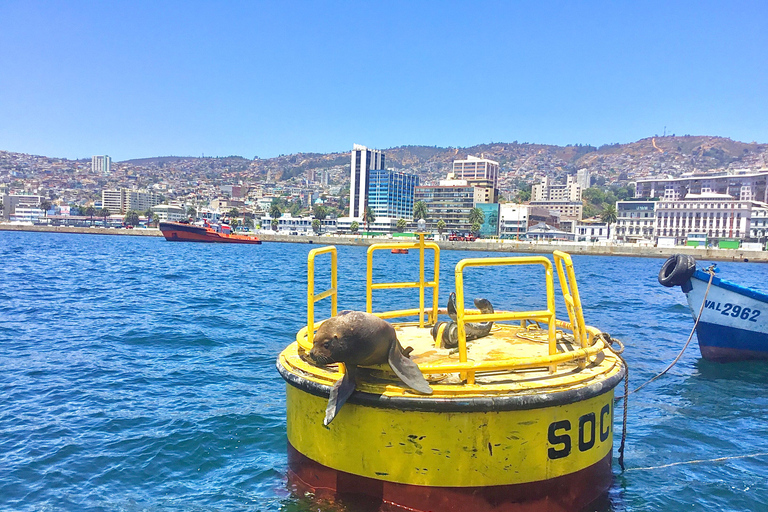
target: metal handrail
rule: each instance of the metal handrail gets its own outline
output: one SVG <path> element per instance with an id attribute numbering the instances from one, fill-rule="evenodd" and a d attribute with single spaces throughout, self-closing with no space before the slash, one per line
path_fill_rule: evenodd
<path id="1" fill-rule="evenodd" d="M 307 271 L 308 276 L 307 281 L 308 285 L 307 292 L 307 339 L 310 349 L 313 343 L 314 330 L 316 329 L 314 318 L 314 304 L 324 298 L 331 297 L 332 301 L 331 306 L 331 317 L 337 316 L 338 287 L 337 286 L 337 251 L 335 246 L 326 246 L 309 251 Z M 331 288 L 316 295 L 314 289 L 315 279 L 315 257 L 327 253 L 331 253 Z M 311 330 L 308 326 L 312 326 Z"/>
<path id="2" fill-rule="evenodd" d="M 563 296 L 570 322 L 573 327 L 573 333 L 575 341 L 582 347 L 586 347 L 588 343 L 582 307 L 574 272 L 572 260 L 569 254 L 559 251 L 554 251 L 555 266 L 557 270 Z"/>
<path id="3" fill-rule="evenodd" d="M 388 289 L 419 288 L 419 327 L 424 327 L 425 301 L 425 288 L 433 288 L 433 305 L 429 313 L 429 323 L 434 324 L 437 320 L 439 293 L 439 271 L 440 249 L 435 242 L 425 242 L 423 233 L 418 233 L 419 241 L 412 243 L 379 243 L 369 246 L 367 253 L 366 311 L 372 314 L 372 290 L 377 289 Z M 395 249 L 419 249 L 420 266 L 419 282 L 391 282 L 373 283 L 373 254 L 376 250 Z M 432 249 L 434 253 L 434 276 L 432 281 L 425 281 L 425 268 L 424 253 L 425 249 Z M 388 316 L 385 318 L 393 318 L 396 316 Z"/>
<path id="4" fill-rule="evenodd" d="M 464 300 L 464 282 L 463 273 L 465 268 L 470 267 L 527 265 L 542 265 L 545 269 L 545 277 L 547 304 L 547 310 L 510 313 L 498 313 L 479 315 L 472 315 L 472 322 L 534 319 L 546 322 L 548 326 L 548 347 L 550 356 L 557 354 L 555 304 L 552 262 L 548 258 L 541 256 L 525 256 L 523 257 L 473 258 L 460 260 L 455 269 L 456 307 L 459 358 L 461 363 L 467 362 L 467 355 Z M 470 371 L 465 374 L 468 384 L 474 384 L 474 371 Z M 551 372 L 556 371 L 556 365 L 549 366 Z"/>

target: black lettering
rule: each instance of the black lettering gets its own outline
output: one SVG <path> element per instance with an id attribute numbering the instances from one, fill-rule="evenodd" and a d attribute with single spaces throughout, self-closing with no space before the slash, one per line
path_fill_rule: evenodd
<path id="1" fill-rule="evenodd" d="M 760 315 L 761 311 L 759 310 L 753 310 L 752 315 L 749 319 L 749 321 L 754 322 L 756 322 L 757 317 Z"/>
<path id="2" fill-rule="evenodd" d="M 607 440 L 610 433 L 612 425 L 611 424 L 612 418 L 610 412 L 610 404 L 606 404 L 600 411 L 600 439 L 602 443 Z M 606 416 L 608 417 L 606 421 Z"/>
<path id="3" fill-rule="evenodd" d="M 721 312 L 722 315 L 728 315 L 729 313 L 729 312 L 733 306 L 731 303 L 725 303 L 722 311 Z"/>
<path id="4" fill-rule="evenodd" d="M 583 452 L 591 449 L 594 445 L 596 440 L 595 438 L 596 422 L 595 413 L 589 413 L 579 418 L 579 450 Z M 588 422 L 590 425 L 589 441 L 585 440 L 585 426 Z"/>
<path id="5" fill-rule="evenodd" d="M 566 457 L 570 454 L 571 448 L 571 441 L 570 436 L 566 433 L 557 436 L 557 430 L 565 430 L 567 433 L 571 428 L 570 420 L 562 420 L 560 421 L 554 422 L 549 425 L 548 437 L 549 443 L 553 446 L 548 449 L 548 457 L 553 460 Z M 558 449 L 555 447 L 562 444 L 562 448 Z"/>

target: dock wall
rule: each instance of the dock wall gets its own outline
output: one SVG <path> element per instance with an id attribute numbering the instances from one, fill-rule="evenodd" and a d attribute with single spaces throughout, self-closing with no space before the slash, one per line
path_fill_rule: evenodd
<path id="1" fill-rule="evenodd" d="M 436 241 L 442 250 L 460 250 L 511 253 L 531 253 L 544 254 L 559 250 L 575 255 L 589 255 L 666 258 L 674 254 L 691 254 L 698 260 L 729 261 L 744 261 L 768 263 L 768 251 L 690 247 L 685 246 L 665 247 L 654 247 L 625 244 L 601 244 L 550 242 L 527 242 L 507 240 L 479 240 L 471 242 Z M 259 238 L 265 242 L 365 246 L 384 241 L 388 242 L 407 241 L 400 239 L 370 238 L 358 235 L 304 236 L 264 233 L 258 233 Z M 95 227 L 27 226 L 0 224 L 0 230 L 13 231 L 22 231 L 135 236 L 163 236 L 158 229 L 122 229 Z"/>

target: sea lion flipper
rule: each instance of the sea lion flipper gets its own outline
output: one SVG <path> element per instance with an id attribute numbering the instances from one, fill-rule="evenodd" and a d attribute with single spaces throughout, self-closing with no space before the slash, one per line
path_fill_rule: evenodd
<path id="1" fill-rule="evenodd" d="M 455 301 L 456 301 L 456 296 L 454 291 L 449 294 L 449 298 L 447 306 L 447 312 L 452 321 L 457 322 L 457 313 Z"/>
<path id="2" fill-rule="evenodd" d="M 388 360 L 389 364 L 394 373 L 408 386 L 417 391 L 424 394 L 432 394 L 433 391 L 419 369 L 417 364 L 403 355 L 403 351 L 398 341 L 391 343 Z"/>
<path id="3" fill-rule="evenodd" d="M 338 380 L 332 388 L 330 392 L 329 399 L 323 424 L 327 426 L 334 419 L 336 415 L 347 400 L 355 390 L 355 376 L 357 367 L 355 365 L 345 364 L 345 372 L 342 379 Z"/>

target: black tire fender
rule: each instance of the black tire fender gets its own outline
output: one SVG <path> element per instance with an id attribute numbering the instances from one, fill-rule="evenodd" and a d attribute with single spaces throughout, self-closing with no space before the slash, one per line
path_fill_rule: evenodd
<path id="1" fill-rule="evenodd" d="M 681 254 L 676 254 L 669 257 L 664 263 L 658 274 L 658 280 L 660 284 L 667 287 L 680 286 L 688 281 L 695 271 L 696 266 L 696 262 L 693 256 Z"/>

